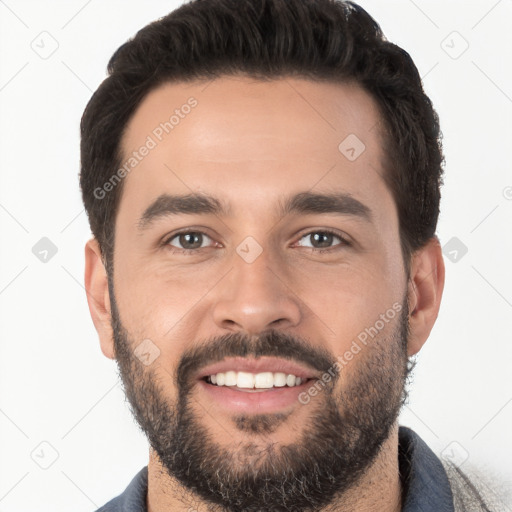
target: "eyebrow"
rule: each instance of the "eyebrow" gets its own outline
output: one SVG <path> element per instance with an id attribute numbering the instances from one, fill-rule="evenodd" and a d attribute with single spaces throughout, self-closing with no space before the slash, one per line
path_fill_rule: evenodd
<path id="1" fill-rule="evenodd" d="M 278 214 L 280 218 L 290 214 L 333 214 L 356 217 L 369 223 L 373 222 L 372 212 L 368 206 L 346 193 L 324 193 L 302 192 L 278 201 Z M 210 195 L 198 193 L 183 195 L 162 194 L 146 208 L 138 222 L 139 232 L 148 229 L 153 222 L 161 218 L 177 215 L 212 215 L 228 217 L 231 211 L 225 203 Z"/>

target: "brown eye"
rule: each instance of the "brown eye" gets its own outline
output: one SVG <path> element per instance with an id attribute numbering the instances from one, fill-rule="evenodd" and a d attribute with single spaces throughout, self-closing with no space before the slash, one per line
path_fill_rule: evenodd
<path id="1" fill-rule="evenodd" d="M 210 241 L 212 240 L 205 234 L 201 232 L 190 231 L 188 232 L 183 232 L 175 235 L 167 241 L 167 244 L 178 249 L 187 250 L 193 250 L 202 248 L 204 242 L 209 240 Z M 172 243 L 175 239 L 177 242 Z"/>
<path id="2" fill-rule="evenodd" d="M 338 234 L 331 231 L 320 230 L 318 231 L 314 231 L 306 234 L 299 240 L 306 240 L 306 243 L 301 243 L 298 245 L 305 247 L 309 247 L 315 249 L 327 249 L 334 248 L 339 245 L 350 245 L 348 241 Z M 339 243 L 332 244 L 338 239 Z M 309 244 L 307 243 L 309 240 Z"/>

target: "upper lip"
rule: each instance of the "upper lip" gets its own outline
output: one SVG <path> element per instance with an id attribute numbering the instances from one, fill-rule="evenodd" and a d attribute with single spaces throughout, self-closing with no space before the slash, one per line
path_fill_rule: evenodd
<path id="1" fill-rule="evenodd" d="M 282 372 L 286 374 L 292 374 L 303 379 L 318 378 L 318 372 L 304 365 L 285 359 L 273 357 L 263 357 L 257 358 L 239 357 L 227 358 L 221 361 L 204 367 L 197 372 L 197 378 L 201 379 L 213 374 L 222 373 L 229 371 L 243 371 L 252 373 L 271 372 Z"/>

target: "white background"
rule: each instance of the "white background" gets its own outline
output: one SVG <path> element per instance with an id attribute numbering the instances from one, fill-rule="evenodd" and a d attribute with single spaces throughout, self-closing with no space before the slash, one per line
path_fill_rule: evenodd
<path id="1" fill-rule="evenodd" d="M 113 51 L 145 24 L 164 15 L 181 3 L 176 1 L 92 0 L 54 1 L 0 0 L 0 215 L 1 237 L 0 262 L 0 512 L 94 510 L 121 492 L 148 459 L 147 443 L 132 418 L 117 379 L 115 362 L 103 357 L 88 311 L 83 284 L 83 247 L 90 233 L 79 192 L 79 120 L 88 99 L 105 76 L 107 62 Z M 443 245 L 456 236 L 469 250 L 455 264 L 446 257 L 447 278 L 440 316 L 419 358 L 409 404 L 400 421 L 416 430 L 435 451 L 444 453 L 464 465 L 471 463 L 512 482 L 512 332 L 512 199 L 512 30 L 512 1 L 367 0 L 360 3 L 377 19 L 389 39 L 406 49 L 414 59 L 441 120 L 446 157 L 446 173 L 438 232 Z M 41 237 L 48 237 L 59 251 L 44 264 L 31 251 Z M 44 60 L 35 50 L 48 51 L 58 44 L 56 51 Z"/>

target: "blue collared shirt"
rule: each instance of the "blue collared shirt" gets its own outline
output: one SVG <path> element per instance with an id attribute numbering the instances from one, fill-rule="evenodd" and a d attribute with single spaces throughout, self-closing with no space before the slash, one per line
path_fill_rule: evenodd
<path id="1" fill-rule="evenodd" d="M 449 480 L 441 461 L 417 434 L 412 429 L 400 426 L 399 431 L 399 467 L 403 490 L 402 501 L 403 507 L 401 512 L 454 512 L 453 498 Z M 148 470 L 146 465 L 133 479 L 123 493 L 100 508 L 95 512 L 147 512 L 146 503 L 148 484 Z"/>

